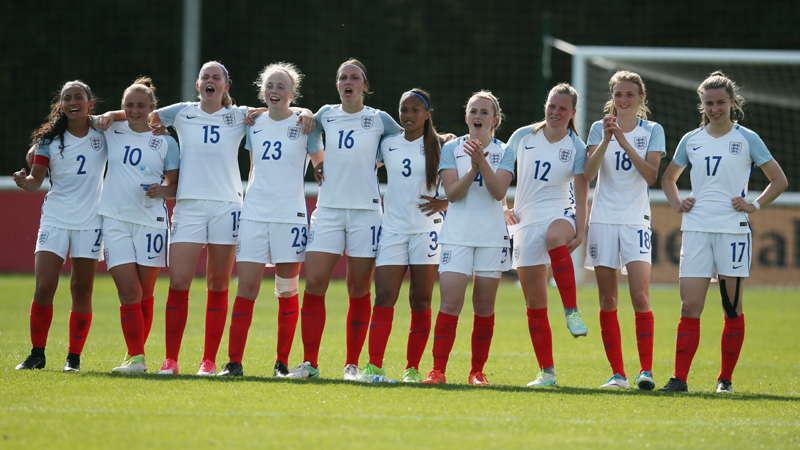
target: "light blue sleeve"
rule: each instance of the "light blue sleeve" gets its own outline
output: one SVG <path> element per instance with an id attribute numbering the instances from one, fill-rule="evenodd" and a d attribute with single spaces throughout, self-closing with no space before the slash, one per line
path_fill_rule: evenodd
<path id="1" fill-rule="evenodd" d="M 46 143 L 44 141 L 40 141 L 37 146 L 36 150 L 34 154 L 36 156 L 43 156 L 48 158 L 49 160 L 50 156 L 50 145 L 51 141 L 50 141 Z"/>
<path id="2" fill-rule="evenodd" d="M 389 136 L 401 131 L 402 131 L 402 127 L 394 121 L 394 120 L 390 115 L 383 111 L 378 111 L 378 114 L 383 124 L 384 129 L 383 136 Z"/>
<path id="3" fill-rule="evenodd" d="M 518 155 L 518 149 L 522 139 L 531 133 L 533 129 L 533 124 L 525 127 L 520 128 L 513 133 L 508 142 L 508 147 L 513 150 L 515 156 Z"/>
<path id="4" fill-rule="evenodd" d="M 651 122 L 653 125 L 650 138 L 647 152 L 660 152 L 662 158 L 666 156 L 665 135 L 663 128 L 659 123 Z"/>
<path id="5" fill-rule="evenodd" d="M 164 162 L 164 170 L 166 171 L 178 169 L 180 168 L 180 150 L 178 144 L 175 139 L 171 136 L 165 136 L 168 146 L 167 153 Z"/>
<path id="6" fill-rule="evenodd" d="M 179 112 L 187 107 L 191 106 L 194 103 L 188 102 L 184 102 L 171 105 L 167 107 L 161 108 L 156 111 L 162 123 L 166 126 L 172 126 Z"/>
<path id="7" fill-rule="evenodd" d="M 97 118 L 97 116 L 94 116 L 92 120 L 92 128 L 96 131 L 102 135 L 104 135 L 105 131 L 101 129 L 97 128 L 96 124 Z"/>
<path id="8" fill-rule="evenodd" d="M 455 157 L 454 153 L 456 148 L 461 144 L 462 138 L 454 139 L 444 144 L 441 151 L 440 162 L 438 171 L 440 172 L 445 169 L 457 169 L 455 161 Z"/>
<path id="9" fill-rule="evenodd" d="M 500 164 L 499 163 L 498 170 L 503 169 L 509 172 L 514 176 L 514 165 L 516 158 L 515 152 L 507 145 L 501 142 L 502 141 L 497 141 L 501 148 L 504 149 L 504 154 Z"/>
<path id="10" fill-rule="evenodd" d="M 312 132 L 308 135 L 307 142 L 307 151 L 309 154 L 316 153 L 322 150 L 324 146 L 322 140 L 322 127 L 318 124 Z"/>
<path id="11" fill-rule="evenodd" d="M 315 113 L 315 117 L 317 124 L 316 128 L 323 129 L 323 124 L 322 119 L 323 115 L 332 109 L 333 105 L 324 105 Z"/>
<path id="12" fill-rule="evenodd" d="M 252 151 L 251 132 L 252 127 L 248 125 L 247 127 L 246 125 L 246 134 L 245 149 Z"/>
<path id="13" fill-rule="evenodd" d="M 688 140 L 695 134 L 697 130 L 687 133 L 681 140 L 679 143 L 672 160 L 675 164 L 681 167 L 687 167 L 689 163 L 688 156 L 686 152 L 686 148 Z"/>
<path id="14" fill-rule="evenodd" d="M 744 127 L 740 126 L 739 129 L 740 133 L 744 136 L 748 143 L 749 147 L 751 160 L 754 161 L 757 166 L 760 166 L 774 159 L 761 138 L 758 134 Z"/>
<path id="15" fill-rule="evenodd" d="M 593 123 L 590 129 L 588 140 L 588 146 L 600 145 L 603 135 L 602 119 L 601 121 L 597 121 Z"/>
<path id="16" fill-rule="evenodd" d="M 579 136 L 573 133 L 572 136 L 573 144 L 575 152 L 573 163 L 573 172 L 575 175 L 584 173 L 584 168 L 587 156 L 587 150 L 586 146 Z"/>

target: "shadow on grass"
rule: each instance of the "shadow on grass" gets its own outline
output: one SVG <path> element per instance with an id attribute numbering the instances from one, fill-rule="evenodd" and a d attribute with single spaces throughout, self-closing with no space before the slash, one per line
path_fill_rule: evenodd
<path id="1" fill-rule="evenodd" d="M 268 384 L 312 384 L 316 386 L 334 385 L 347 386 L 355 386 L 366 389 L 421 389 L 457 392 L 473 392 L 477 390 L 487 390 L 497 392 L 528 393 L 533 396 L 537 395 L 614 396 L 645 396 L 674 399 L 684 398 L 701 399 L 713 401 L 748 401 L 759 400 L 782 401 L 800 401 L 800 396 L 748 393 L 718 394 L 712 391 L 667 392 L 645 391 L 633 388 L 627 390 L 574 387 L 564 387 L 532 388 L 521 386 L 498 385 L 490 386 L 473 386 L 462 384 L 429 385 L 409 383 L 364 383 L 351 381 L 328 379 L 293 379 L 249 376 L 237 377 L 201 376 L 189 374 L 167 375 L 158 375 L 153 373 L 131 374 L 96 372 L 81 372 L 82 376 L 113 379 L 117 378 L 153 380 L 158 382 L 199 381 L 214 383 L 235 383 L 252 382 Z"/>

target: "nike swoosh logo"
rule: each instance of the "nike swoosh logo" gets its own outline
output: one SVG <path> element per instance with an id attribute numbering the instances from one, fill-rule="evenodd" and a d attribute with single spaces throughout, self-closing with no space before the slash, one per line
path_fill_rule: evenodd
<path id="1" fill-rule="evenodd" d="M 350 322 L 350 325 L 353 326 L 358 326 L 370 324 L 367 322 L 362 323 Z"/>
<path id="2" fill-rule="evenodd" d="M 735 270 L 740 268 L 744 265 L 741 265 L 737 266 L 733 266 L 734 271 Z"/>
<path id="3" fill-rule="evenodd" d="M 264 130 L 262 129 L 260 130 L 255 130 L 254 129 L 253 134 L 256 134 Z"/>
<path id="4" fill-rule="evenodd" d="M 649 333 L 651 334 L 642 334 L 639 336 L 644 338 L 645 337 L 653 336 L 653 333 Z"/>
<path id="5" fill-rule="evenodd" d="M 80 336 L 76 335 L 72 335 L 73 338 L 82 339 L 87 337 L 89 335 Z"/>
<path id="6" fill-rule="evenodd" d="M 559 272 L 569 267 L 570 266 L 564 266 L 566 267 L 558 268 L 557 267 L 556 272 Z"/>
<path id="7" fill-rule="evenodd" d="M 445 336 L 434 336 L 434 339 L 437 339 L 447 337 Z"/>
<path id="8" fill-rule="evenodd" d="M 680 334 L 675 337 L 678 338 L 684 336 L 690 336 L 690 334 Z"/>
<path id="9" fill-rule="evenodd" d="M 213 309 L 211 308 L 207 308 L 207 311 L 212 312 L 222 311 L 224 308 Z"/>
<path id="10" fill-rule="evenodd" d="M 410 330 L 410 333 L 422 333 L 425 331 L 423 330 Z"/>
<path id="11" fill-rule="evenodd" d="M 30 329 L 30 332 L 34 333 L 38 333 L 44 330 L 36 330 Z"/>
<path id="12" fill-rule="evenodd" d="M 742 334 L 740 333 L 738 334 L 726 334 L 725 337 L 728 338 L 738 336 Z"/>
<path id="13" fill-rule="evenodd" d="M 539 329 L 540 328 L 542 327 L 540 326 L 539 326 L 535 328 L 529 328 L 529 331 L 534 331 Z"/>
<path id="14" fill-rule="evenodd" d="M 234 314 L 233 313 L 232 318 L 240 316 L 251 315 L 248 313 L 241 313 L 239 314 Z"/>
<path id="15" fill-rule="evenodd" d="M 327 119 L 328 124 L 330 122 L 336 121 L 335 120 L 337 119 Z"/>
<path id="16" fill-rule="evenodd" d="M 493 338 L 491 336 L 489 337 L 478 337 L 479 340 L 485 340 Z"/>
<path id="17" fill-rule="evenodd" d="M 433 254 L 429 254 L 426 256 L 430 257 L 433 257 L 437 255 L 438 254 L 434 253 Z"/>
<path id="18" fill-rule="evenodd" d="M 95 250 L 94 248 L 92 251 L 94 253 L 95 252 L 99 252 L 99 249 Z"/>
<path id="19" fill-rule="evenodd" d="M 288 312 L 282 313 L 282 316 L 285 316 L 297 313 L 297 311 L 290 311 L 292 312 Z M 304 313 L 302 314 L 305 315 L 310 315 L 312 314 Z"/>
<path id="20" fill-rule="evenodd" d="M 303 252 L 305 250 L 300 250 L 296 251 L 296 254 L 299 254 Z"/>
<path id="21" fill-rule="evenodd" d="M 391 151 L 389 152 L 397 150 L 397 148 L 389 148 L 388 151 Z"/>
<path id="22" fill-rule="evenodd" d="M 195 118 L 198 116 L 186 116 L 186 118 L 190 120 Z"/>
<path id="23" fill-rule="evenodd" d="M 166 308 L 167 310 L 176 309 L 182 309 L 179 307 L 171 307 L 167 306 Z"/>
<path id="24" fill-rule="evenodd" d="M 116 133 L 114 134 L 126 134 L 118 130 L 113 131 Z"/>
<path id="25" fill-rule="evenodd" d="M 504 259 L 499 263 L 503 264 L 508 260 L 506 259 Z"/>
<path id="26" fill-rule="evenodd" d="M 466 157 L 469 155 L 460 155 L 456 157 L 456 159 L 464 157 Z"/>
<path id="27" fill-rule="evenodd" d="M 301 315 L 312 316 L 313 316 L 313 314 L 302 312 L 301 311 Z M 284 313 L 284 315 L 293 314 L 291 313 Z"/>
<path id="28" fill-rule="evenodd" d="M 611 344 L 610 344 L 606 346 L 604 346 L 604 349 L 606 349 L 616 344 L 613 343 Z"/>
<path id="29" fill-rule="evenodd" d="M 375 326 L 383 325 L 381 324 L 371 324 L 370 327 L 371 328 Z"/>
<path id="30" fill-rule="evenodd" d="M 150 260 L 158 258 L 160 256 L 148 256 L 148 260 L 149 258 Z"/>
<path id="31" fill-rule="evenodd" d="M 650 252 L 648 251 L 640 251 L 640 254 L 647 254 Z"/>
<path id="32" fill-rule="evenodd" d="M 132 315 L 130 316 L 128 316 L 123 319 L 121 319 L 121 322 L 123 322 L 127 320 L 132 317 L 135 317 Z"/>
<path id="33" fill-rule="evenodd" d="M 533 149 L 536 147 L 534 146 L 530 146 L 532 147 L 525 146 L 525 149 Z"/>
<path id="34" fill-rule="evenodd" d="M 692 150 L 695 151 L 703 146 L 699 146 L 697 147 L 693 147 Z"/>

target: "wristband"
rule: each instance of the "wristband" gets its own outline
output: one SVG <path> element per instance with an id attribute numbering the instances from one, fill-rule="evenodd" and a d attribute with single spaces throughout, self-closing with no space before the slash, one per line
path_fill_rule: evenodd
<path id="1" fill-rule="evenodd" d="M 752 203 L 752 205 L 754 205 L 757 211 L 761 209 L 761 206 L 757 200 L 754 200 Z"/>
<path id="2" fill-rule="evenodd" d="M 504 212 L 509 211 L 510 211 L 510 207 L 509 209 L 507 205 L 503 205 L 503 210 Z"/>

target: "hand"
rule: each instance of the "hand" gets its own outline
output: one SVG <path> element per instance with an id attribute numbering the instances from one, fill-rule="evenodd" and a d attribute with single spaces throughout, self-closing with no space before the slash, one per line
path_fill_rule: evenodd
<path id="1" fill-rule="evenodd" d="M 732 199 L 732 205 L 736 211 L 742 211 L 748 213 L 752 213 L 757 211 L 755 206 L 751 203 L 746 201 L 743 197 L 739 196 Z"/>
<path id="2" fill-rule="evenodd" d="M 483 152 L 483 145 L 478 139 L 474 139 L 465 141 L 464 146 L 464 150 L 466 154 L 470 156 L 473 168 L 480 171 L 481 164 L 485 165 L 487 164 L 486 157 L 488 156 L 488 152 Z"/>
<path id="3" fill-rule="evenodd" d="M 170 133 L 167 127 L 162 124 L 158 125 L 153 125 L 153 129 L 152 134 L 156 136 L 169 135 L 170 135 Z"/>
<path id="4" fill-rule="evenodd" d="M 300 125 L 302 122 L 303 130 L 303 134 L 307 135 L 311 133 L 315 129 L 316 125 L 316 119 L 314 115 L 310 110 L 306 109 L 302 109 L 301 113 L 298 118 L 296 125 Z"/>
<path id="5" fill-rule="evenodd" d="M 36 145 L 32 145 L 26 155 L 26 162 L 31 169 L 33 164 L 36 149 Z"/>
<path id="6" fill-rule="evenodd" d="M 572 252 L 581 245 L 583 239 L 583 235 L 584 234 L 580 233 L 578 235 L 567 244 L 568 250 L 570 253 Z"/>
<path id="7" fill-rule="evenodd" d="M 450 133 L 446 133 L 444 134 L 440 134 L 439 137 L 441 137 L 446 142 L 448 142 L 452 140 L 457 138 L 458 137 L 454 134 Z"/>
<path id="8" fill-rule="evenodd" d="M 323 171 L 323 167 L 324 161 L 320 162 L 317 166 L 313 168 L 314 170 L 314 177 L 316 182 L 321 186 L 321 185 L 324 180 Z"/>
<path id="9" fill-rule="evenodd" d="M 423 214 L 424 212 L 426 216 L 430 216 L 436 213 L 446 211 L 448 206 L 448 200 L 422 195 L 418 197 L 426 201 L 421 203 L 417 206 Z"/>
<path id="10" fill-rule="evenodd" d="M 161 191 L 164 186 L 163 187 L 160 183 L 156 183 L 151 185 L 149 189 L 145 192 L 145 195 L 150 198 L 158 198 L 162 197 L 161 195 Z"/>
<path id="11" fill-rule="evenodd" d="M 616 117 L 612 115 L 608 114 L 604 116 L 602 125 L 603 127 L 603 140 L 609 142 L 613 133 L 611 128 L 615 125 L 619 126 L 616 123 Z"/>
<path id="12" fill-rule="evenodd" d="M 507 225 L 510 226 L 518 224 L 520 222 L 518 218 L 515 214 L 513 208 L 508 210 L 504 211 L 505 219 Z"/>
<path id="13" fill-rule="evenodd" d="M 113 124 L 114 120 L 114 116 L 108 113 L 104 114 L 96 117 L 95 124 L 96 129 L 105 131 Z"/>
<path id="14" fill-rule="evenodd" d="M 689 212 L 693 207 L 695 203 L 695 198 L 691 197 L 688 197 L 682 201 L 678 208 L 675 208 L 675 211 L 679 213 Z"/>
<path id="15" fill-rule="evenodd" d="M 27 176 L 26 171 L 23 167 L 20 171 L 16 172 L 13 174 L 13 178 L 17 186 L 24 189 L 27 185 Z"/>
<path id="16" fill-rule="evenodd" d="M 252 126 L 255 124 L 255 120 L 262 114 L 269 110 L 266 108 L 254 108 L 247 111 L 245 118 L 245 126 Z"/>

